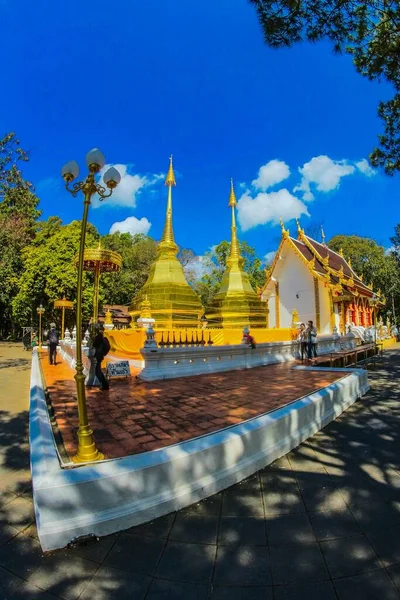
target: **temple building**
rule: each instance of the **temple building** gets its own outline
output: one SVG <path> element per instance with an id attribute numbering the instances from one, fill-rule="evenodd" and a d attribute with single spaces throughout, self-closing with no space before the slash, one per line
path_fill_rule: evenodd
<path id="1" fill-rule="evenodd" d="M 227 266 L 223 276 L 219 290 L 213 299 L 211 304 L 206 310 L 208 321 L 212 327 L 235 328 L 242 328 L 246 326 L 253 328 L 267 328 L 268 303 L 262 301 L 252 287 L 248 275 L 243 268 L 243 261 L 237 236 L 235 213 L 235 208 L 237 203 L 232 180 L 229 200 L 232 216 L 230 253 L 227 262 Z"/>
<path id="2" fill-rule="evenodd" d="M 346 261 L 342 252 L 338 253 L 325 246 L 324 237 L 321 244 L 306 235 L 297 221 L 298 235 L 297 239 L 291 237 L 281 221 L 282 231 L 282 239 L 271 268 L 268 270 L 266 283 L 261 296 L 269 305 L 269 327 L 284 328 L 293 326 L 293 314 L 302 322 L 313 320 L 320 334 L 331 334 L 335 325 L 339 332 L 345 333 L 345 325 L 359 325 L 365 327 L 373 325 L 374 319 L 371 299 L 376 296 L 372 290 L 372 286 L 366 285 L 353 270 L 350 261 Z"/>
<path id="3" fill-rule="evenodd" d="M 185 277 L 182 265 L 177 258 L 178 247 L 175 242 L 172 221 L 172 187 L 176 185 L 171 155 L 169 168 L 165 182 L 168 189 L 168 199 L 165 224 L 162 237 L 157 249 L 157 257 L 151 267 L 148 279 L 140 291 L 133 299 L 129 309 L 132 320 L 136 321 L 142 311 L 142 304 L 146 295 L 151 307 L 151 313 L 156 323 L 156 327 L 161 328 L 198 327 L 199 319 L 203 313 L 203 309 L 200 299 L 188 283 Z"/>

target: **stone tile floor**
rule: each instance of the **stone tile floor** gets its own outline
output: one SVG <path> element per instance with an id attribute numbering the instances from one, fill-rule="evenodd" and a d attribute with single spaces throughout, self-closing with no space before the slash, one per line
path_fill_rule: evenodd
<path id="1" fill-rule="evenodd" d="M 29 449 L 27 445 L 27 411 L 16 404 L 29 375 L 28 367 L 4 360 L 0 344 L 0 381 L 8 390 L 0 399 L 0 600 L 47 600 L 58 598 L 69 600 L 292 600 L 400 600 L 400 348 L 390 352 L 376 371 L 370 373 L 371 391 L 338 419 L 289 454 L 245 481 L 198 504 L 150 523 L 83 545 L 43 556 L 36 536 L 29 477 Z"/>
<path id="2" fill-rule="evenodd" d="M 87 398 L 89 421 L 95 433 L 96 443 L 107 458 L 116 458 L 160 448 L 224 428 L 280 407 L 342 378 L 344 374 L 335 372 L 306 372 L 293 370 L 290 365 L 276 365 L 248 370 L 188 377 L 158 382 L 142 382 L 136 378 L 119 378 L 112 380 L 109 392 L 95 388 L 87 390 Z M 43 351 L 41 359 L 42 368 L 50 396 L 58 428 L 61 434 L 66 452 L 71 456 L 76 452 L 76 432 L 78 425 L 74 372 L 59 355 L 56 367 L 48 364 L 47 355 Z"/>

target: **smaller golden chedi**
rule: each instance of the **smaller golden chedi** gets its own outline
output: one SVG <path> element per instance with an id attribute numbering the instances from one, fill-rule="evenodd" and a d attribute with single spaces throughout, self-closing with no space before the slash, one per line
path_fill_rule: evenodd
<path id="1" fill-rule="evenodd" d="M 262 302 L 250 283 L 249 276 L 243 268 L 243 261 L 237 236 L 235 209 L 237 204 L 232 179 L 229 201 L 232 213 L 231 236 L 231 246 L 226 269 L 223 276 L 219 290 L 206 311 L 211 327 L 238 328 L 266 328 L 268 308 L 266 303 Z"/>

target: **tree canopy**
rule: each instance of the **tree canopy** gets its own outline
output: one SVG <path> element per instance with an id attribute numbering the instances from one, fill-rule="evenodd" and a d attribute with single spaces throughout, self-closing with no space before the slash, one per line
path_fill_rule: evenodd
<path id="1" fill-rule="evenodd" d="M 400 170 L 400 2 L 396 0 L 367 0 L 363 1 L 333 0 L 249 0 L 255 5 L 266 43 L 273 48 L 289 47 L 302 41 L 317 42 L 325 38 L 331 41 L 335 52 L 345 52 L 352 56 L 355 67 L 360 74 L 371 80 L 385 80 L 394 86 L 394 97 L 379 103 L 378 114 L 384 122 L 384 132 L 379 137 L 380 145 L 370 153 L 371 163 L 375 166 L 382 166 L 389 175 Z"/>
<path id="2" fill-rule="evenodd" d="M 18 290 L 18 284 L 19 278 L 24 269 L 22 254 L 23 249 L 35 236 L 36 221 L 42 213 L 38 208 L 39 200 L 34 193 L 33 185 L 24 179 L 20 164 L 28 161 L 29 156 L 26 151 L 22 149 L 14 133 L 9 133 L 0 140 L 0 289 L 0 333 L 5 335 L 15 327 L 12 310 L 12 301 Z"/>

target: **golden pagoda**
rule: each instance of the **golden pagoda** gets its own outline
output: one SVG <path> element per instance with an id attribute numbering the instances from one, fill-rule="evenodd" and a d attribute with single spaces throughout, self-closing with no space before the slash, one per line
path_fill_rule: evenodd
<path id="1" fill-rule="evenodd" d="M 203 310 L 200 300 L 186 280 L 182 266 L 177 257 L 178 247 L 175 242 L 172 223 L 172 187 L 176 185 L 171 155 L 169 168 L 165 182 L 168 189 L 168 198 L 165 225 L 162 237 L 157 249 L 157 258 L 151 266 L 149 276 L 145 284 L 138 294 L 133 299 L 129 309 L 133 323 L 141 314 L 144 302 L 151 304 L 151 313 L 156 322 L 155 326 L 161 328 L 188 327 L 197 327 Z"/>
<path id="2" fill-rule="evenodd" d="M 243 259 L 241 255 L 236 229 L 235 208 L 237 203 L 232 180 L 231 178 L 231 187 L 229 201 L 232 213 L 231 238 L 230 254 L 227 260 L 227 267 L 224 273 L 219 290 L 213 299 L 211 304 L 206 311 L 208 320 L 211 326 L 229 328 L 242 328 L 246 326 L 253 328 L 267 328 L 267 317 L 268 311 L 266 303 L 262 302 L 250 284 L 249 276 L 243 269 Z"/>

